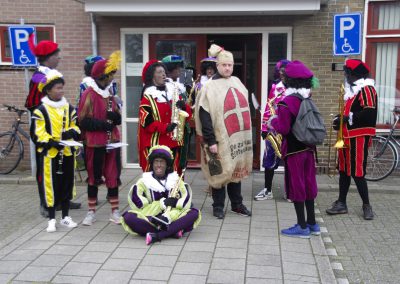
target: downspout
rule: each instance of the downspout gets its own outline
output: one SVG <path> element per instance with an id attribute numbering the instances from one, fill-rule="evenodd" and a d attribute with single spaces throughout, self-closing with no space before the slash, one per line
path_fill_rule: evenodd
<path id="1" fill-rule="evenodd" d="M 97 29 L 95 20 L 95 15 L 92 13 L 90 13 L 91 24 L 92 32 L 92 54 L 94 55 L 98 55 L 97 44 Z"/>
<path id="2" fill-rule="evenodd" d="M 369 0 L 365 0 L 364 13 L 364 24 L 363 29 L 362 46 L 362 59 L 365 63 L 366 56 L 367 42 L 367 32 L 368 16 Z"/>

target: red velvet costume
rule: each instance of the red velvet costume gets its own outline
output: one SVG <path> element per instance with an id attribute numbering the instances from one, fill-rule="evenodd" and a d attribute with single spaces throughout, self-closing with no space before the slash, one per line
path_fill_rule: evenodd
<path id="1" fill-rule="evenodd" d="M 145 172 L 149 170 L 149 165 L 147 159 L 148 151 L 152 146 L 159 145 L 164 145 L 169 147 L 174 153 L 174 170 L 180 173 L 179 162 L 180 147 L 182 146 L 182 142 L 172 140 L 172 132 L 167 132 L 167 128 L 171 121 L 171 113 L 172 97 L 174 90 L 174 86 L 170 83 L 166 83 L 165 89 L 163 88 L 153 86 L 146 89 L 139 108 L 138 146 L 139 154 L 139 162 L 141 167 Z M 190 115 L 186 120 L 190 119 L 192 114 L 190 106 L 186 105 L 185 111 Z"/>

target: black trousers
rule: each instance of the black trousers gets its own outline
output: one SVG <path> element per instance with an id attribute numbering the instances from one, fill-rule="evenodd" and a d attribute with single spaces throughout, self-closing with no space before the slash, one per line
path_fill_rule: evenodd
<path id="1" fill-rule="evenodd" d="M 241 194 L 241 182 L 237 183 L 228 183 L 226 187 L 227 189 L 228 195 L 231 202 L 231 206 L 232 208 L 236 208 L 240 205 L 242 204 L 243 198 Z M 212 194 L 213 202 L 212 206 L 215 208 L 224 208 L 226 192 L 225 194 L 225 186 L 221 187 L 223 188 L 212 188 Z"/>

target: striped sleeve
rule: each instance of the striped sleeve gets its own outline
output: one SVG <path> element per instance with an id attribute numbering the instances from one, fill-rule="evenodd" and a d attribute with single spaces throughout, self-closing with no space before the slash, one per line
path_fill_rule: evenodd
<path id="1" fill-rule="evenodd" d="M 49 134 L 46 130 L 46 121 L 42 112 L 38 109 L 36 109 L 33 113 L 31 120 L 31 126 L 30 131 L 31 137 L 33 141 L 37 146 L 37 147 L 41 147 L 45 144 L 49 142 L 50 139 L 52 139 L 52 135 Z"/>
<path id="2" fill-rule="evenodd" d="M 377 95 L 375 88 L 371 86 L 367 86 L 361 90 L 361 96 L 359 97 L 360 101 L 360 104 L 362 108 L 374 108 L 376 107 L 376 103 Z"/>
<path id="3" fill-rule="evenodd" d="M 140 179 L 136 184 L 132 186 L 129 192 L 128 197 L 128 203 L 131 208 L 131 209 L 135 210 L 136 209 L 141 209 L 146 206 L 150 203 L 148 199 L 146 198 L 145 194 L 146 188 L 142 181 Z"/>
<path id="4" fill-rule="evenodd" d="M 182 181 L 181 180 L 180 187 L 180 198 L 179 198 L 177 203 L 176 208 L 181 209 L 187 209 L 191 207 L 191 202 L 192 198 L 190 186 Z"/>

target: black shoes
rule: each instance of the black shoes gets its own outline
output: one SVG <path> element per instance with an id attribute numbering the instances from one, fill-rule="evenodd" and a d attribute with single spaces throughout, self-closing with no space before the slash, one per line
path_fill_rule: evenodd
<path id="1" fill-rule="evenodd" d="M 326 213 L 330 215 L 343 214 L 347 214 L 348 212 L 347 206 L 345 203 L 338 200 L 333 203 L 331 208 L 327 209 L 326 208 Z"/>
<path id="2" fill-rule="evenodd" d="M 231 209 L 231 211 L 240 215 L 245 216 L 250 216 L 252 215 L 251 211 L 250 211 L 242 204 L 241 203 L 238 207 L 234 208 Z"/>
<path id="3" fill-rule="evenodd" d="M 224 215 L 223 208 L 218 207 L 214 207 L 213 210 L 213 216 L 214 216 L 218 219 L 223 219 L 224 217 Z"/>
<path id="4" fill-rule="evenodd" d="M 363 216 L 365 220 L 373 220 L 374 216 L 374 213 L 373 213 L 371 205 L 367 204 L 363 204 L 362 208 L 363 210 Z"/>

